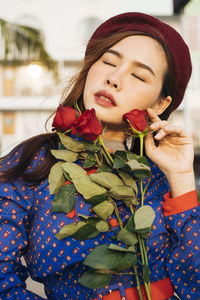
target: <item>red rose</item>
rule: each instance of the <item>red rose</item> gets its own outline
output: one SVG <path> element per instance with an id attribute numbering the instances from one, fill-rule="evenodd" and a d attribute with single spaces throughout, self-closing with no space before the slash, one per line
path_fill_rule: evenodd
<path id="1" fill-rule="evenodd" d="M 69 106 L 63 107 L 64 106 L 59 106 L 57 109 L 57 111 L 55 117 L 54 116 L 52 127 L 56 128 L 54 129 L 65 131 L 71 128 L 72 124 L 76 119 L 78 116 L 78 114 L 76 110 Z"/>
<path id="2" fill-rule="evenodd" d="M 73 122 L 72 128 L 72 134 L 77 134 L 87 140 L 93 141 L 97 139 L 97 138 L 102 132 L 102 126 L 100 122 L 97 118 L 94 109 L 90 109 L 92 110 L 85 110 L 81 116 Z"/>
<path id="3" fill-rule="evenodd" d="M 129 121 L 133 127 L 135 129 L 140 132 L 143 132 L 147 127 L 148 129 L 149 123 L 148 125 L 147 118 L 148 114 L 146 110 L 140 111 L 142 110 L 133 109 L 135 110 L 131 110 L 130 112 L 123 115 L 123 120 L 125 121 L 129 120 Z"/>

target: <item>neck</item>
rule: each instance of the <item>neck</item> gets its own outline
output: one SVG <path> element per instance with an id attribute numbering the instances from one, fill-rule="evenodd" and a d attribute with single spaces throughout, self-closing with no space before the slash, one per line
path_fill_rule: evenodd
<path id="1" fill-rule="evenodd" d="M 115 153 L 116 150 L 125 150 L 123 143 L 125 141 L 126 137 L 126 129 L 124 128 L 120 128 L 120 130 L 113 126 L 106 126 L 106 129 L 101 136 L 102 138 L 103 139 L 108 151 L 111 153 Z"/>
<path id="2" fill-rule="evenodd" d="M 123 143 L 125 140 L 127 136 L 126 133 L 126 129 L 124 128 L 119 130 L 115 128 L 109 126 L 109 128 L 107 125 L 105 132 L 103 132 L 102 137 L 104 139 L 108 141 L 118 141 Z"/>

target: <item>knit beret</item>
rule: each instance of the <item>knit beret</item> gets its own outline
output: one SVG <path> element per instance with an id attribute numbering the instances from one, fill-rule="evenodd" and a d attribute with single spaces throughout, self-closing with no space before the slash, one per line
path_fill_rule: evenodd
<path id="1" fill-rule="evenodd" d="M 86 55 L 88 54 L 90 49 L 91 43 L 94 39 L 100 39 L 108 37 L 113 34 L 128 31 L 137 31 L 146 33 L 151 35 L 161 42 L 161 44 L 165 43 L 164 44 L 171 56 L 175 69 L 176 78 L 175 83 L 175 89 L 174 98 L 172 102 L 172 110 L 175 110 L 180 104 L 182 100 L 188 83 L 191 75 L 192 69 L 191 59 L 188 47 L 179 33 L 173 28 L 167 24 L 156 18 L 146 14 L 135 12 L 129 12 L 114 16 L 109 19 L 100 25 L 93 34 L 88 43 L 86 50 Z"/>

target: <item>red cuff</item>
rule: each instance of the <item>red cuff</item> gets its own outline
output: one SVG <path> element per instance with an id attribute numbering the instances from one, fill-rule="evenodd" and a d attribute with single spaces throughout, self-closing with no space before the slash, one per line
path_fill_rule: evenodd
<path id="1" fill-rule="evenodd" d="M 167 216 L 172 215 L 186 211 L 195 207 L 199 206 L 199 204 L 196 190 L 194 190 L 186 193 L 175 198 L 169 198 L 171 197 L 170 192 L 167 193 L 163 196 L 164 200 L 163 204 L 162 204 L 164 212 L 164 216 Z"/>

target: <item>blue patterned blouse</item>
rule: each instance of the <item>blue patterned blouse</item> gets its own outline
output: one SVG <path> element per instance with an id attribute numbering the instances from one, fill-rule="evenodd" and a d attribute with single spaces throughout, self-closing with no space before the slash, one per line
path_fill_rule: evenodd
<path id="1" fill-rule="evenodd" d="M 94 290 L 83 287 L 78 283 L 78 279 L 87 268 L 81 263 L 95 246 L 105 243 L 113 243 L 112 236 L 116 233 L 112 231 L 100 234 L 95 238 L 89 240 L 79 241 L 70 237 L 61 241 L 57 240 L 55 236 L 65 224 L 74 223 L 77 216 L 71 219 L 64 213 L 51 213 L 51 207 L 54 196 L 49 194 L 48 179 L 36 186 L 31 186 L 20 180 L 6 183 L 0 185 L 0 296 L 0 300 L 14 299 L 24 300 L 26 299 L 43 299 L 26 289 L 25 281 L 29 274 L 32 279 L 44 284 L 46 294 L 48 299 L 56 300 L 71 299 L 100 299 L 111 290 L 120 290 L 121 296 L 125 298 L 125 289 L 136 285 L 135 278 L 130 275 L 114 276 L 110 284 L 103 288 Z M 200 299 L 200 210 L 198 206 L 176 214 L 164 217 L 162 204 L 163 200 L 163 195 L 167 193 L 169 189 L 166 178 L 156 165 L 150 162 L 152 170 L 152 179 L 146 194 L 145 203 L 151 206 L 157 214 L 153 224 L 153 228 L 148 241 L 148 258 L 152 282 L 160 280 L 169 276 L 175 291 L 181 299 Z M 89 204 L 85 202 L 79 194 L 76 199 L 76 214 L 93 215 Z M 17 163 L 20 153 L 16 152 L 0 165 L 2 169 Z M 118 201 L 119 211 L 124 224 L 129 216 L 129 211 L 122 201 Z M 34 168 L 45 159 L 45 146 L 36 157 L 31 167 Z M 21 256 L 25 257 L 27 268 L 21 265 Z M 113 214 L 110 218 L 116 218 Z M 113 226 L 114 230 L 119 228 Z"/>

